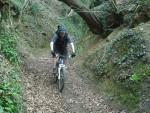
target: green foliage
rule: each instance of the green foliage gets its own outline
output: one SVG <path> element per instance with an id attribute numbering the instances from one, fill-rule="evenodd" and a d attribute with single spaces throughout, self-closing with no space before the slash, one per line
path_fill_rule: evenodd
<path id="1" fill-rule="evenodd" d="M 122 93 L 121 95 L 117 95 L 120 97 L 117 99 L 122 100 L 120 101 L 124 104 L 131 110 L 134 108 L 136 108 L 138 103 L 139 103 L 139 95 L 134 95 L 134 94 L 130 92 L 126 93 L 128 92 L 124 93 L 125 94 Z"/>
<path id="2" fill-rule="evenodd" d="M 18 54 L 17 51 L 17 40 L 15 36 L 16 35 L 8 32 L 10 31 L 2 30 L 1 29 L 0 36 L 0 55 L 5 57 L 1 57 L 0 60 L 1 60 L 0 65 L 0 113 L 22 113 L 22 108 L 23 104 L 21 94 L 22 96 L 21 91 L 22 91 L 20 83 L 20 69 L 18 63 L 20 63 L 20 59 Z M 9 63 L 8 61 L 9 59 Z"/>
<path id="3" fill-rule="evenodd" d="M 90 8 L 96 7 L 103 3 L 104 2 L 109 0 L 92 0 L 90 7 L 92 7 Z"/>
<path id="4" fill-rule="evenodd" d="M 1 77 L 0 80 L 0 113 L 22 113 L 22 106 L 23 104 L 21 96 L 22 95 L 21 92 L 20 80 L 19 75 L 20 77 L 20 72 L 18 67 L 14 67 L 10 66 L 10 65 L 7 61 L 3 59 L 3 60 L 0 66 L 0 72 L 1 70 L 0 77 Z M 2 73 L 4 74 L 1 74 Z"/>
<path id="5" fill-rule="evenodd" d="M 139 74 L 133 73 L 135 74 L 131 75 L 130 80 L 137 82 L 142 80 L 141 79 L 141 78 Z"/>
<path id="6" fill-rule="evenodd" d="M 89 7 L 94 0 L 81 0 L 82 3 L 88 7 Z"/>
<path id="7" fill-rule="evenodd" d="M 1 105 L 0 108 L 0 113 L 4 113 L 3 107 Z"/>
<path id="8" fill-rule="evenodd" d="M 15 63 L 19 63 L 20 61 L 20 59 L 17 52 L 16 45 L 17 47 L 16 39 L 13 35 L 7 32 L 4 32 L 0 34 L 1 38 L 0 36 L 0 49 L 1 51 L 10 62 Z"/>
<path id="9" fill-rule="evenodd" d="M 124 25 L 131 27 L 133 27 L 143 22 L 145 22 L 149 21 L 150 17 L 150 13 L 146 11 L 150 10 L 149 4 L 150 6 L 150 1 L 148 0 L 128 0 L 122 4 L 118 6 L 117 10 L 119 11 L 117 12 L 123 14 Z"/>
<path id="10" fill-rule="evenodd" d="M 101 93 L 102 93 L 106 96 L 110 97 L 114 99 L 116 105 L 118 102 L 116 101 L 119 101 L 120 104 L 121 102 L 123 106 L 130 111 L 131 111 L 135 108 L 136 108 L 140 100 L 139 99 L 140 94 L 139 96 L 139 94 L 134 92 L 131 90 L 124 87 L 119 83 L 116 83 L 116 81 L 114 81 L 111 79 L 97 79 L 96 77 L 96 86 L 98 87 L 96 87 L 100 92 Z"/>
<path id="11" fill-rule="evenodd" d="M 141 84 L 143 80 L 150 76 L 150 67 L 146 62 L 147 57 L 146 56 L 146 50 L 145 41 L 143 40 L 143 36 L 137 32 L 133 30 L 125 30 L 120 32 L 114 36 L 118 36 L 114 39 L 104 47 L 103 48 L 99 48 L 95 53 L 90 56 L 90 61 L 89 59 L 87 60 L 88 64 L 87 66 L 91 67 L 91 69 L 97 74 L 96 78 L 100 78 L 99 79 L 100 82 L 105 81 L 112 81 L 114 85 L 112 85 L 105 87 L 107 93 L 111 92 L 116 95 L 116 99 L 117 98 L 130 109 L 132 110 L 137 107 L 137 105 L 139 102 L 140 97 L 139 92 L 141 89 Z M 102 85 L 98 86 L 102 88 Z"/>
<path id="12" fill-rule="evenodd" d="M 97 75 L 102 76 L 112 76 L 113 79 L 121 82 L 125 82 L 129 80 L 129 75 L 132 75 L 131 70 L 130 73 L 126 72 L 126 70 L 129 70 L 133 68 L 132 65 L 140 59 L 142 59 L 146 52 L 145 51 L 144 41 L 142 39 L 140 34 L 131 30 L 127 30 L 120 34 L 120 36 L 116 39 L 111 42 L 113 43 L 106 47 L 106 54 L 103 60 L 99 59 L 97 64 L 96 67 L 96 71 Z M 119 72 L 116 71 L 120 70 L 119 71 Z"/>
<path id="13" fill-rule="evenodd" d="M 111 23 L 112 25 L 116 23 L 115 22 L 113 19 L 115 17 L 116 13 L 116 9 L 112 4 L 111 2 L 107 0 L 104 0 L 99 2 L 103 2 L 101 4 L 96 7 L 93 8 L 93 10 L 98 11 L 100 12 L 96 13 L 96 15 L 100 21 L 100 22 L 103 26 L 103 28 L 106 33 L 112 30 L 112 28 Z M 117 21 L 122 21 L 121 20 L 121 18 L 120 16 L 120 20 Z M 117 18 L 115 19 L 117 20 Z"/>
<path id="14" fill-rule="evenodd" d="M 139 4 L 149 6 L 150 5 L 150 1 L 148 0 L 138 0 Z"/>
<path id="15" fill-rule="evenodd" d="M 23 7 L 24 1 L 25 0 L 10 0 L 11 3 L 15 6 L 20 9 Z"/>
<path id="16" fill-rule="evenodd" d="M 9 81 L 5 80 L 4 82 L 0 84 L 0 93 L 1 91 L 0 96 L 1 94 L 0 99 L 0 106 L 1 110 L 2 110 L 9 113 L 20 113 L 21 108 L 21 104 L 20 99 L 21 101 L 20 97 L 21 99 L 20 94 L 20 86 L 18 85 L 18 81 L 14 80 Z M 13 71 L 8 74 L 11 76 L 18 76 L 18 72 L 14 71 L 16 70 L 10 70 Z"/>
<path id="17" fill-rule="evenodd" d="M 39 13 L 40 11 L 40 7 L 38 3 L 34 3 L 33 5 L 32 3 L 31 10 L 32 14 L 34 14 L 34 15 Z"/>
<path id="18" fill-rule="evenodd" d="M 131 75 L 130 80 L 132 80 L 134 82 L 140 82 L 147 78 L 149 75 L 150 77 L 150 66 L 146 64 L 142 63 L 138 63 L 133 70 L 134 74 L 133 72 L 133 75 Z"/>

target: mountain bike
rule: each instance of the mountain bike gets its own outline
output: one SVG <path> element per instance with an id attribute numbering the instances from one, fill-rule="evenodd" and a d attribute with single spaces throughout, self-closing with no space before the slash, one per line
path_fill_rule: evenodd
<path id="1" fill-rule="evenodd" d="M 60 56 L 59 54 L 58 59 L 56 63 L 56 68 L 57 69 L 53 70 L 54 78 L 55 80 L 54 81 L 58 84 L 58 88 L 60 92 L 62 92 L 64 87 L 64 84 L 66 75 L 65 71 L 66 73 L 66 68 L 67 68 L 64 62 L 64 60 L 65 56 L 61 55 Z M 69 57 L 70 59 L 70 56 Z"/>
<path id="2" fill-rule="evenodd" d="M 53 70 L 54 79 L 55 83 L 59 84 L 58 85 L 58 88 L 60 92 L 62 92 L 64 88 L 65 79 L 66 75 L 66 70 L 67 68 L 65 64 L 66 56 L 59 54 L 54 56 L 59 59 L 57 60 L 55 66 L 56 64 L 56 68 L 54 69 Z M 72 54 L 67 56 L 67 60 L 76 56 L 76 55 L 72 53 Z"/>

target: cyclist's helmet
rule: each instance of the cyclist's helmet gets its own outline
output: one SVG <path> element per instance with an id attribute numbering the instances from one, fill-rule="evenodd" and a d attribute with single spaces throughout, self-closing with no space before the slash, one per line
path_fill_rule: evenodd
<path id="1" fill-rule="evenodd" d="M 56 31 L 61 32 L 62 32 L 66 33 L 66 29 L 64 25 L 58 25 L 58 30 Z"/>
<path id="2" fill-rule="evenodd" d="M 66 34 L 66 29 L 63 25 L 59 25 L 58 28 L 57 33 L 62 39 Z"/>

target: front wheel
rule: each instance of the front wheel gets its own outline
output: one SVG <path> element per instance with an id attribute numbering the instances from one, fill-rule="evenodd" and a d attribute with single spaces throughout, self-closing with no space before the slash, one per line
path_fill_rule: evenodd
<path id="1" fill-rule="evenodd" d="M 57 83 L 58 77 L 57 68 L 55 68 L 54 67 L 53 72 L 54 83 Z"/>
<path id="2" fill-rule="evenodd" d="M 62 91 L 64 87 L 64 70 L 62 68 L 60 71 L 60 79 L 58 81 L 58 87 L 60 92 L 62 92 Z"/>

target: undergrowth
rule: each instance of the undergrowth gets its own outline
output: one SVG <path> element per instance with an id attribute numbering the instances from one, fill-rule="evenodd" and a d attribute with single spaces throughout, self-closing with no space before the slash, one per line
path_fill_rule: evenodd
<path id="1" fill-rule="evenodd" d="M 1 77 L 0 80 L 0 113 L 22 113 L 22 106 L 23 104 L 21 94 L 22 96 L 21 92 L 20 79 L 20 74 L 19 69 L 18 69 L 14 67 L 8 66 L 9 65 L 5 63 L 7 62 L 3 62 L 0 68 L 1 71 L 0 76 Z M 9 67 L 11 69 L 6 68 L 5 66 Z M 1 74 L 4 73 L 3 75 Z M 4 68 L 6 69 L 3 69 Z"/>
<path id="2" fill-rule="evenodd" d="M 132 30 L 126 30 L 122 32 L 121 32 L 116 39 L 113 40 L 109 43 L 107 43 L 106 47 L 99 48 L 95 53 L 88 57 L 87 61 L 85 62 L 85 66 L 91 69 L 96 75 L 96 79 L 98 83 L 97 88 L 98 86 L 100 90 L 105 90 L 103 91 L 107 93 L 105 94 L 109 94 L 118 100 L 124 105 L 128 108 L 129 111 L 136 110 L 138 105 L 139 105 L 141 94 L 141 89 L 143 81 L 149 77 L 150 75 L 150 67 L 148 63 L 147 65 L 147 58 L 146 54 L 147 54 L 145 43 L 145 42 L 142 37 L 143 37 L 142 34 L 136 32 Z"/>
<path id="3" fill-rule="evenodd" d="M 4 55 L 11 63 L 18 64 L 20 61 L 19 55 L 18 55 L 16 47 L 17 45 L 16 41 L 16 37 L 12 36 L 14 35 L 8 32 L 1 32 L 0 35 L 1 36 L 0 41 L 0 49 L 1 51 Z"/>
<path id="4" fill-rule="evenodd" d="M 23 107 L 22 96 L 22 92 L 21 94 L 22 89 L 21 89 L 22 87 L 20 81 L 21 81 L 20 78 L 21 71 L 20 70 L 19 65 L 21 62 L 21 61 L 17 52 L 17 48 L 16 50 L 17 44 L 15 35 L 8 32 L 9 31 L 4 30 L 4 32 L 1 32 L 0 35 L 0 113 L 21 113 L 23 112 L 22 105 Z"/>
<path id="5" fill-rule="evenodd" d="M 23 5 L 25 1 L 26 0 L 9 0 L 11 4 L 15 6 L 16 8 L 21 9 L 22 9 Z"/>

